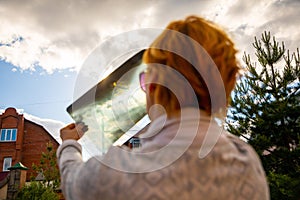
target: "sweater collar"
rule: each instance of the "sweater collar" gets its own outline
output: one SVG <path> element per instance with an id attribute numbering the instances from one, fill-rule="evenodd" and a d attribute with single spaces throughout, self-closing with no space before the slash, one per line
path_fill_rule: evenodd
<path id="1" fill-rule="evenodd" d="M 194 122 L 198 123 L 201 121 L 205 121 L 209 122 L 211 120 L 211 116 L 206 113 L 205 111 L 197 109 L 197 108 L 188 107 L 181 110 L 181 114 L 179 117 L 175 117 L 170 119 L 167 118 L 167 115 L 162 115 L 151 122 L 146 132 L 140 135 L 140 139 L 146 138 L 150 138 L 156 135 L 164 129 L 172 125 L 181 122 L 179 123 Z"/>

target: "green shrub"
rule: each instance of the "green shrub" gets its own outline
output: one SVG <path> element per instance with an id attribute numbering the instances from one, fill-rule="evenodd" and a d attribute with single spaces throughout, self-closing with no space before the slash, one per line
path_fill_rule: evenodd
<path id="1" fill-rule="evenodd" d="M 57 193 L 50 187 L 45 186 L 43 183 L 35 181 L 34 181 L 20 189 L 20 191 L 18 192 L 16 200 L 59 200 L 59 197 Z"/>

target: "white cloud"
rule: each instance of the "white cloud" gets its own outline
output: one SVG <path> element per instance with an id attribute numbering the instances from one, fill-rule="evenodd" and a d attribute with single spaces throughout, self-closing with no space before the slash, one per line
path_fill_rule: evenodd
<path id="1" fill-rule="evenodd" d="M 201 1 L 195 0 L 170 0 L 160 1 L 156 0 L 148 1 L 133 0 L 99 1 L 85 0 L 71 1 L 49 0 L 41 1 L 25 0 L 21 2 L 17 0 L 0 1 L 0 58 L 18 67 L 22 70 L 35 70 L 35 66 L 40 66 L 49 73 L 62 69 L 78 70 L 81 65 L 90 52 L 106 38 L 122 32 L 140 28 L 165 27 L 169 21 L 179 19 L 191 14 L 202 15 L 221 24 L 233 34 L 238 48 L 242 51 L 250 51 L 254 35 L 258 36 L 265 30 L 269 30 L 289 45 L 293 50 L 300 42 L 299 17 L 300 4 L 298 0 L 288 0 L 284 1 L 276 0 L 269 1 L 257 0 L 250 1 L 246 0 L 205 0 Z"/>
<path id="2" fill-rule="evenodd" d="M 34 70 L 36 66 L 40 66 L 50 73 L 57 69 L 73 68 L 78 68 L 82 63 L 85 58 L 100 42 L 103 38 L 116 33 L 140 27 L 142 25 L 147 25 L 150 18 L 146 16 L 151 13 L 151 7 L 146 4 L 139 1 L 130 4 L 126 1 L 83 1 L 61 1 L 57 0 L 41 1 L 31 1 L 29 0 L 20 2 L 16 0 L 9 1 L 0 1 L 1 8 L 0 17 L 1 21 L 0 32 L 0 59 L 4 60 L 18 67 L 23 70 Z M 128 23 L 128 21 L 133 21 L 137 23 Z M 146 10 L 146 15 L 142 12 Z"/>
<path id="3" fill-rule="evenodd" d="M 300 24 L 299 17 L 300 2 L 297 0 L 288 0 L 284 1 L 278 0 L 265 1 L 261 0 L 245 1 L 240 1 L 236 0 L 232 5 L 228 7 L 227 11 L 224 16 L 219 18 L 219 22 L 228 26 L 235 38 L 235 41 L 238 47 L 243 53 L 245 51 L 253 54 L 253 48 L 252 44 L 254 41 L 254 36 L 261 38 L 261 34 L 265 31 L 270 31 L 277 39 L 277 41 L 284 41 L 287 48 L 293 51 L 300 45 L 300 29 L 298 28 Z"/>

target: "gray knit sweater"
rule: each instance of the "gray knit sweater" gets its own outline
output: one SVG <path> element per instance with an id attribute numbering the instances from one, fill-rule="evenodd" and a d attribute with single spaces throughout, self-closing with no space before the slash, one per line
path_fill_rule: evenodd
<path id="1" fill-rule="evenodd" d="M 140 148 L 132 150 L 125 148 L 113 147 L 103 156 L 94 156 L 84 163 L 81 153 L 81 146 L 76 140 L 65 140 L 57 151 L 58 162 L 62 181 L 62 188 L 65 198 L 75 200 L 106 199 L 110 200 L 123 199 L 129 200 L 140 199 L 205 199 L 209 200 L 214 199 L 253 199 L 262 200 L 269 199 L 269 190 L 261 163 L 255 151 L 247 144 L 236 137 L 224 131 L 208 116 L 198 110 L 187 108 L 182 111 L 182 118 L 168 120 L 163 116 L 152 122 L 146 133 L 141 135 L 142 144 Z"/>

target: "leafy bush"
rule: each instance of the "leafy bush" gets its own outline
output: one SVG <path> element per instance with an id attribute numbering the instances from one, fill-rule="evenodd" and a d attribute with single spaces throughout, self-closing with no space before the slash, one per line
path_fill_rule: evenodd
<path id="1" fill-rule="evenodd" d="M 18 192 L 16 200 L 59 200 L 59 198 L 58 194 L 53 191 L 53 189 L 46 186 L 42 183 L 40 182 L 34 181 L 29 184 L 25 186 Z"/>

